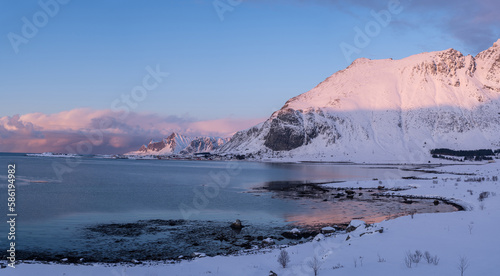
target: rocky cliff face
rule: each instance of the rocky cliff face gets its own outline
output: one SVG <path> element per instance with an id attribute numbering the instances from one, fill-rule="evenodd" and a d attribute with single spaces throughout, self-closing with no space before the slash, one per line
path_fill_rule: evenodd
<path id="1" fill-rule="evenodd" d="M 216 137 L 198 137 L 191 141 L 191 143 L 185 148 L 180 152 L 180 154 L 187 155 L 204 152 L 213 152 L 218 149 L 228 141 L 228 139 Z"/>
<path id="2" fill-rule="evenodd" d="M 195 153 L 206 152 L 212 152 L 218 149 L 228 141 L 228 138 L 212 137 L 198 137 L 194 138 L 185 136 L 177 133 L 173 133 L 160 141 L 151 140 L 147 145 L 142 145 L 139 150 L 132 152 L 126 154 L 131 155 L 171 155 L 175 154 L 186 155 L 191 155 Z"/>
<path id="3" fill-rule="evenodd" d="M 471 149 L 486 148 L 500 148 L 500 63 L 500 40 L 490 48 L 480 53 L 476 57 L 466 56 L 456 50 L 450 49 L 444 51 L 418 54 L 401 60 L 378 60 L 358 59 L 346 69 L 336 73 L 311 90 L 289 100 L 265 122 L 247 130 L 236 133 L 229 142 L 221 148 L 220 153 L 250 154 L 264 158 L 276 156 L 305 160 L 360 161 L 425 161 L 429 156 L 429 149 L 436 148 Z"/>
<path id="4" fill-rule="evenodd" d="M 166 138 L 165 138 L 160 141 L 156 141 L 152 140 L 146 145 L 141 146 L 139 150 L 129 154 L 135 154 L 144 155 L 150 154 L 159 155 L 178 154 L 182 150 L 188 146 L 193 139 L 176 133 L 173 133 Z"/>

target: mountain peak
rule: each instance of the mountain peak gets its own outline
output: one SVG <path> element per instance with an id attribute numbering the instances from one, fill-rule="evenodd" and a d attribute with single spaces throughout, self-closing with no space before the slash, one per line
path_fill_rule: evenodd
<path id="1" fill-rule="evenodd" d="M 365 64 L 371 61 L 371 59 L 366 58 L 362 57 L 360 58 L 358 58 L 353 61 L 349 67 L 360 64 Z"/>
<path id="2" fill-rule="evenodd" d="M 483 83 L 486 88 L 495 91 L 500 92 L 500 39 L 492 45 L 493 46 L 486 50 L 479 53 L 475 58 L 476 59 L 479 76 Z"/>
<path id="3" fill-rule="evenodd" d="M 492 54 L 498 54 L 500 49 L 500 39 L 493 43 L 493 44 L 491 47 L 481 52 L 477 55 L 476 54 L 476 58 L 487 58 L 492 56 Z"/>
<path id="4" fill-rule="evenodd" d="M 287 101 L 285 105 L 261 125 L 236 133 L 222 149 L 222 153 L 249 154 L 266 158 L 270 156 L 296 157 L 314 160 L 320 157 L 338 161 L 363 160 L 386 158 L 394 160 L 410 153 L 429 157 L 429 149 L 438 148 L 474 149 L 500 147 L 500 119 L 498 112 L 500 105 L 500 40 L 493 47 L 480 53 L 477 57 L 466 56 L 454 49 L 419 54 L 398 60 L 381 60 L 357 59 L 346 69 L 337 72 L 309 91 Z"/>
<path id="5" fill-rule="evenodd" d="M 165 139 L 169 140 L 176 139 L 174 138 L 181 136 L 175 132 L 173 132 Z"/>
<path id="6" fill-rule="evenodd" d="M 498 39 L 493 45 L 492 47 L 496 47 L 496 48 L 500 47 L 500 39 Z"/>
<path id="7" fill-rule="evenodd" d="M 459 51 L 452 48 L 440 51 L 423 53 L 396 60 L 389 59 L 375 60 L 361 58 L 353 62 L 347 69 L 339 71 L 332 75 L 308 92 L 288 100 L 283 109 L 303 110 L 305 111 L 320 108 L 330 108 L 343 111 L 356 110 L 406 109 L 433 106 L 437 104 L 444 105 L 454 105 L 454 97 L 465 98 L 461 103 L 469 108 L 476 105 L 477 101 L 462 90 L 456 91 L 457 95 L 452 96 L 446 95 L 447 91 L 446 87 L 459 87 L 463 85 L 468 85 L 469 81 L 476 71 L 476 63 L 472 56 L 465 56 Z M 442 87 L 436 91 L 437 95 L 428 95 L 428 92 L 436 87 Z M 280 113 L 275 113 L 275 117 Z"/>

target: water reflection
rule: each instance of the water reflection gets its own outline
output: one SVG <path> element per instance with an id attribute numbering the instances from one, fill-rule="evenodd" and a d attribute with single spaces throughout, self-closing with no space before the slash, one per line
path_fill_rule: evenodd
<path id="1" fill-rule="evenodd" d="M 377 223 L 381 221 L 415 213 L 427 213 L 452 212 L 460 210 L 455 206 L 439 200 L 433 199 L 409 199 L 404 197 L 390 196 L 384 196 L 386 189 L 337 189 L 325 188 L 317 183 L 313 183 L 301 181 L 279 182 L 267 182 L 263 189 L 273 193 L 273 197 L 295 202 L 299 208 L 292 209 L 285 213 L 285 220 L 292 223 L 303 226 L 314 226 L 325 225 L 346 224 L 355 219 L 363 220 L 368 223 Z"/>

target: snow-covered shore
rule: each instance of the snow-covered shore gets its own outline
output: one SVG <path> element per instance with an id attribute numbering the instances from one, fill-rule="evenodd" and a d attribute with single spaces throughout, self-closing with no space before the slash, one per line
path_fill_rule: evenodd
<path id="1" fill-rule="evenodd" d="M 460 256 L 468 259 L 469 266 L 463 275 L 498 275 L 497 262 L 500 258 L 500 239 L 497 232 L 500 227 L 500 182 L 496 179 L 500 174 L 500 163 L 498 163 L 458 165 L 435 168 L 441 173 L 429 173 L 418 176 L 428 180 L 403 179 L 387 180 L 382 183 L 386 188 L 411 186 L 412 189 L 393 192 L 400 195 L 434 196 L 448 198 L 466 207 L 467 211 L 450 213 L 418 214 L 381 222 L 371 227 L 362 226 L 350 233 L 333 235 L 319 240 L 285 248 L 290 255 L 291 260 L 287 268 L 281 268 L 277 261 L 279 249 L 265 251 L 250 255 L 206 257 L 174 264 L 137 265 L 133 266 L 121 265 L 114 266 L 98 264 L 92 265 L 36 264 L 20 264 L 14 269 L 8 267 L 0 270 L 7 275 L 269 275 L 270 270 L 279 275 L 314 275 L 309 263 L 315 255 L 320 262 L 319 275 L 461 275 L 457 268 Z M 415 250 L 428 251 L 440 259 L 437 265 L 427 263 L 425 259 L 409 268 L 405 265 L 404 259 L 408 251 L 415 252 Z M 375 188 L 380 185 L 378 181 L 351 181 L 339 184 L 328 184 L 337 187 L 368 187 Z M 479 199 L 481 192 L 485 198 L 481 201 Z M 384 228 L 382 233 L 373 230 Z M 476 175 L 463 175 L 472 173 Z"/>

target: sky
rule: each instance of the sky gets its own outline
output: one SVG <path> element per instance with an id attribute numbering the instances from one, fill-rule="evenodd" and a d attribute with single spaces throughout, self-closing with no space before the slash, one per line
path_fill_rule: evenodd
<path id="1" fill-rule="evenodd" d="M 174 131 L 192 136 L 206 135 L 225 136 L 259 123 L 283 106 L 288 99 L 308 91 L 332 74 L 347 67 L 354 59 L 362 57 L 373 59 L 393 58 L 398 59 L 419 53 L 454 48 L 465 54 L 475 54 L 489 47 L 500 38 L 500 2 L 495 0 L 459 0 L 455 1 L 421 0 L 357 0 L 351 1 L 329 0 L 174 0 L 170 1 L 68 0 L 0 0 L 0 152 L 37 152 L 50 151 L 67 152 L 88 140 L 89 133 L 102 133 L 103 138 L 93 142 L 93 153 L 119 153 L 136 148 L 150 139 L 159 139 Z"/>

